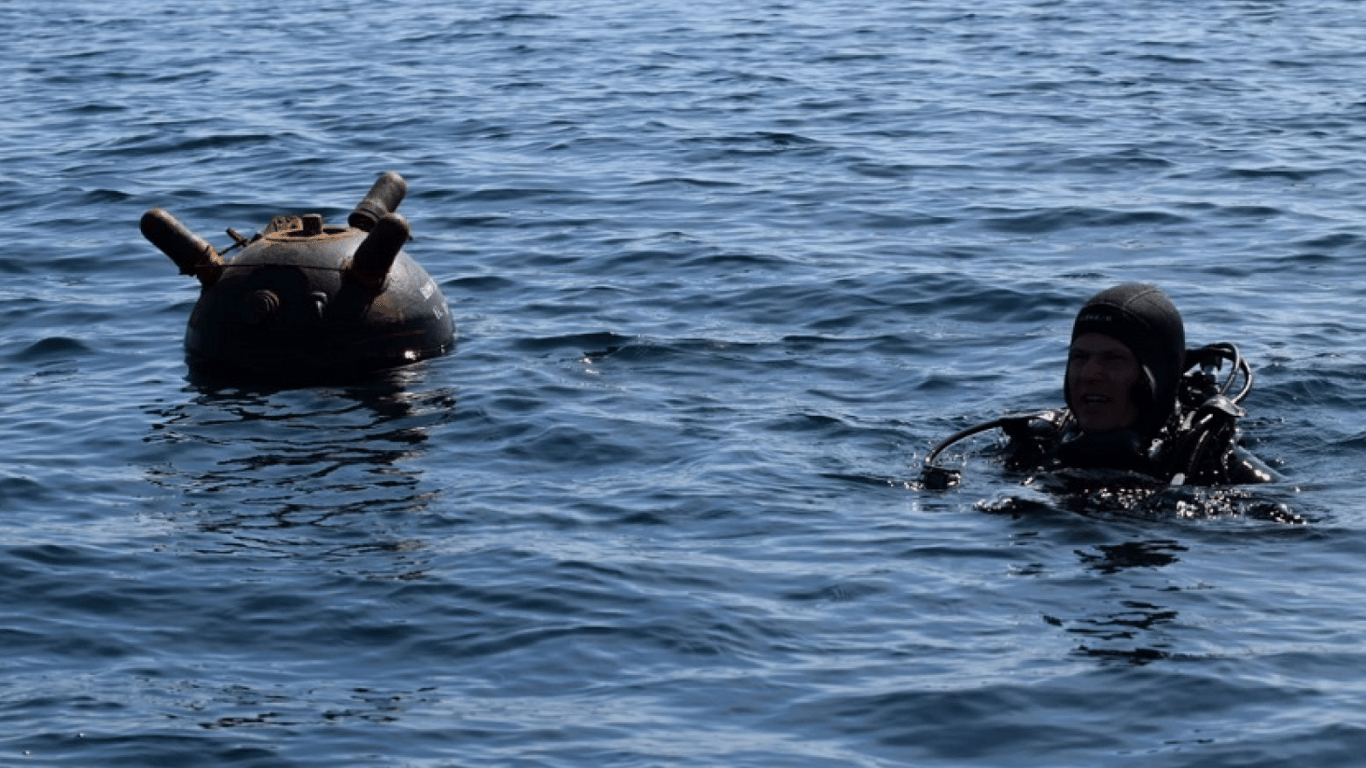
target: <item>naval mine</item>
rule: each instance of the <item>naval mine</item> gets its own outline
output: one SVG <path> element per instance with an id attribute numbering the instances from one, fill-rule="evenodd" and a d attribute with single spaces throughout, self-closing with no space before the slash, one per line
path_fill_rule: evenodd
<path id="1" fill-rule="evenodd" d="M 447 300 L 429 274 L 402 249 L 411 236 L 408 223 L 396 210 L 406 193 L 406 181 L 393 172 L 382 175 L 348 217 L 347 226 L 325 224 L 321 214 L 275 216 L 263 231 L 248 239 L 229 227 L 227 233 L 235 243 L 220 252 L 159 207 L 146 211 L 141 220 L 141 233 L 202 287 L 188 323 L 183 343 L 191 369 L 212 373 L 277 378 L 350 376 L 401 366 L 448 352 L 455 342 L 455 330 Z M 239 248 L 241 252 L 229 259 L 226 253 Z"/>

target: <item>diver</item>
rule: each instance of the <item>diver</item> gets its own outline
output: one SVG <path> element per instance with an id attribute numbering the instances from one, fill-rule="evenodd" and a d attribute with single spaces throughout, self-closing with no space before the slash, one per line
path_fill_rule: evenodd
<path id="1" fill-rule="evenodd" d="M 997 419 L 962 430 L 940 443 L 927 455 L 920 480 L 925 488 L 945 488 L 958 484 L 960 471 L 936 465 L 937 457 L 952 444 L 974 434 L 1000 428 L 1007 437 L 1006 467 L 1019 471 L 1104 470 L 1135 473 L 1171 485 L 1229 485 L 1270 482 L 1280 479 L 1277 473 L 1241 446 L 1238 420 L 1246 413 L 1241 405 L 1252 387 L 1252 371 L 1232 343 L 1219 343 L 1187 350 L 1183 320 L 1168 296 L 1155 285 L 1128 282 L 1097 293 L 1080 309 L 1073 326 L 1063 389 L 1065 408 Z"/>

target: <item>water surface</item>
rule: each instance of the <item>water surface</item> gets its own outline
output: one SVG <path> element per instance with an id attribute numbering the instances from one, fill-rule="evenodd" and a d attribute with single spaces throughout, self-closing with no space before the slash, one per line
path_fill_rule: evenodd
<path id="1" fill-rule="evenodd" d="M 17 765 L 314 766 L 1353 766 L 1366 743 L 1361 472 L 1366 456 L 1362 267 L 1366 256 L 1362 17 L 1354 2 L 1069 3 L 997 0 L 978 5 L 867 3 L 463 3 L 67 3 L 60 9 L 21 0 L 0 7 L 11 40 L 0 51 L 0 417 L 1 763 Z M 989 440 L 952 453 L 966 481 L 945 493 L 917 489 L 915 466 L 940 437 L 1005 411 L 1058 405 L 1066 333 L 1079 303 L 1110 283 L 1158 281 L 1183 309 L 1191 342 L 1234 341 L 1258 372 L 1246 427 L 1253 449 L 1288 476 L 1278 487 L 1188 493 L 1138 508 L 1023 486 L 992 463 Z M 222 248 L 225 227 L 257 231 L 276 213 L 317 211 L 338 222 L 386 169 L 408 178 L 409 249 L 447 293 L 461 336 L 454 353 L 371 381 L 296 389 L 251 388 L 189 377 L 180 340 L 198 287 L 138 235 L 141 212 L 160 205 Z"/>

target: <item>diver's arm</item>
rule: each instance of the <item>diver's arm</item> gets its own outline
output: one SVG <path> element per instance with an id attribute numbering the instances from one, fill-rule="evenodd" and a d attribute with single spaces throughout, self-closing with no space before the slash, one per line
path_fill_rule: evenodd
<path id="1" fill-rule="evenodd" d="M 1227 465 L 1228 483 L 1233 484 L 1251 484 L 1275 482 L 1280 482 L 1286 478 L 1242 446 L 1235 446 L 1227 459 Z"/>

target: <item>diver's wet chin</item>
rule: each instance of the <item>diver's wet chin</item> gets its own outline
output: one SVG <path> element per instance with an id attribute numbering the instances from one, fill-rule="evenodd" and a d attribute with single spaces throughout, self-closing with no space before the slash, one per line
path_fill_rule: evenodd
<path id="1" fill-rule="evenodd" d="M 1098 399 L 1094 396 L 1072 397 L 1069 406 L 1078 426 L 1082 431 L 1090 433 L 1103 433 L 1119 430 L 1132 429 L 1138 418 L 1138 414 L 1124 404 L 1109 398 Z"/>

